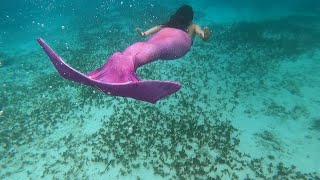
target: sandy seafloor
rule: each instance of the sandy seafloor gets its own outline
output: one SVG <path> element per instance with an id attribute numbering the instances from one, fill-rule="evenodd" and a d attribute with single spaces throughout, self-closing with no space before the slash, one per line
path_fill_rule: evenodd
<path id="1" fill-rule="evenodd" d="M 320 179 L 320 16 L 315 6 L 304 6 L 291 2 L 292 7 L 271 3 L 258 6 L 246 4 L 211 3 L 195 1 L 144 2 L 126 1 L 82 2 L 74 3 L 63 1 L 32 1 L 16 6 L 7 4 L 1 9 L 0 64 L 0 179 Z M 40 36 L 57 51 L 66 62 L 83 72 L 88 72 L 102 65 L 113 52 L 122 50 L 130 44 L 143 40 L 133 31 L 137 27 L 145 29 L 166 20 L 171 12 L 184 3 L 190 3 L 195 11 L 195 23 L 212 28 L 213 36 L 206 44 L 196 39 L 190 52 L 184 57 L 175 61 L 157 61 L 138 69 L 138 75 L 144 79 L 156 79 L 178 81 L 184 86 L 177 93 L 154 104 L 150 104 L 126 98 L 108 96 L 93 88 L 68 81 L 60 77 L 47 57 L 34 39 Z"/>

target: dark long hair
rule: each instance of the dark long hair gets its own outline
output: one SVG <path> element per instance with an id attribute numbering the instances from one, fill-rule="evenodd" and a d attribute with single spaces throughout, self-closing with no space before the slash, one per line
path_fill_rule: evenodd
<path id="1" fill-rule="evenodd" d="M 161 25 L 164 27 L 169 27 L 179 29 L 185 31 L 186 31 L 191 22 L 192 22 L 193 18 L 193 10 L 191 6 L 187 5 L 183 5 L 176 11 L 174 15 L 171 16 L 169 21 L 164 23 L 160 24 Z"/>

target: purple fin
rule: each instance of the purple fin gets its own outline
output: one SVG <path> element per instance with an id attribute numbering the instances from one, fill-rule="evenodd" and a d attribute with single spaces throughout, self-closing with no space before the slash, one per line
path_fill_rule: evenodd
<path id="1" fill-rule="evenodd" d="M 56 53 L 47 45 L 43 39 L 39 38 L 37 40 L 51 60 L 53 64 L 61 76 L 65 78 L 79 83 L 97 88 L 103 92 L 115 96 L 128 97 L 143 101 L 152 103 L 156 103 L 157 101 L 178 91 L 181 87 L 180 83 L 169 81 L 161 81 L 155 80 L 137 81 L 135 82 L 131 81 L 123 83 L 113 83 L 105 82 L 93 79 L 86 75 L 76 70 L 64 62 L 60 56 Z"/>
<path id="2" fill-rule="evenodd" d="M 125 84 L 117 84 L 113 85 L 114 89 L 114 91 L 109 93 L 116 96 L 130 97 L 139 100 L 146 101 L 151 103 L 155 103 L 159 100 L 176 92 L 181 88 L 180 84 L 176 82 L 166 81 L 150 80 L 146 80 L 144 81 L 140 81 L 132 82 Z M 105 91 L 104 85 L 108 85 L 108 83 L 102 83 L 96 86 L 96 87 L 100 89 L 105 92 L 104 89 Z"/>

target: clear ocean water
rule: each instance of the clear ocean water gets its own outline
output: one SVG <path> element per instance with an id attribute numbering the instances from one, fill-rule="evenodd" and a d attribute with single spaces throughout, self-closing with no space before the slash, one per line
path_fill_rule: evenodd
<path id="1" fill-rule="evenodd" d="M 185 0 L 142 1 L 132 0 L 78 1 L 54 0 L 5 0 L 0 3 L 0 179 L 210 179 L 320 179 L 320 2 L 315 0 L 272 1 L 234 0 L 225 1 Z M 194 23 L 209 27 L 213 34 L 207 43 L 195 38 L 191 51 L 181 59 L 170 61 L 157 61 L 139 68 L 137 74 L 144 79 L 177 81 L 183 85 L 180 91 L 154 104 L 104 94 L 97 89 L 63 79 L 57 72 L 47 56 L 35 39 L 40 36 L 57 51 L 66 62 L 82 72 L 89 72 L 101 66 L 114 52 L 121 51 L 134 42 L 143 41 L 134 30 L 138 27 L 145 30 L 165 21 L 183 4 L 190 4 L 195 12 Z"/>

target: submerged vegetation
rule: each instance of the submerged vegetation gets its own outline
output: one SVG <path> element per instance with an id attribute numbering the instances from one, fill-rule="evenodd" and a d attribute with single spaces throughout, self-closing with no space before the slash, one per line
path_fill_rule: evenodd
<path id="1" fill-rule="evenodd" d="M 308 19 L 309 23 L 314 22 L 308 17 L 289 17 L 279 20 L 260 22 L 243 22 L 232 24 L 214 24 L 215 35 L 213 40 L 204 45 L 195 41 L 192 51 L 180 61 L 158 61 L 139 69 L 138 74 L 144 79 L 176 80 L 183 84 L 183 88 L 177 93 L 153 105 L 124 98 L 107 96 L 96 89 L 64 80 L 54 72 L 51 66 L 42 65 L 37 68 L 32 62 L 36 59 L 46 59 L 40 48 L 35 55 L 24 55 L 18 58 L 25 59 L 25 65 L 19 69 L 20 77 L 26 72 L 35 73 L 39 71 L 49 71 L 21 84 L 1 79 L 0 106 L 0 179 L 9 178 L 23 169 L 29 177 L 82 179 L 94 176 L 103 177 L 115 168 L 119 178 L 123 176 L 136 176 L 135 171 L 141 169 L 151 171 L 157 176 L 174 179 L 284 179 L 319 179 L 319 174 L 312 172 L 302 172 L 292 164 L 286 164 L 271 154 L 264 157 L 257 157 L 239 150 L 241 134 L 232 122 L 239 107 L 246 98 L 267 89 L 270 74 L 284 61 L 292 61 L 299 55 L 313 50 L 320 44 L 314 37 L 320 37 L 320 33 L 304 22 Z M 96 22 L 91 22 L 81 19 L 73 25 L 79 28 L 77 39 L 78 46 L 68 50 L 62 45 L 57 45 L 57 50 L 66 61 L 85 73 L 100 66 L 111 53 L 125 47 L 129 43 L 139 40 L 134 33 L 130 34 L 128 29 L 121 28 L 122 24 L 117 24 L 117 14 L 113 14 L 115 24 L 96 26 Z M 243 111 L 253 120 L 258 113 L 283 119 L 296 119 L 309 117 L 308 108 L 300 104 L 292 107 L 285 106 L 266 98 L 261 110 L 247 107 Z M 285 151 L 284 142 L 272 132 L 263 130 L 255 136 L 262 150 Z M 295 96 L 302 97 L 303 93 L 292 80 L 272 79 L 280 90 L 285 89 Z M 320 121 L 316 119 L 311 127 L 314 131 L 320 129 Z M 159 13 L 168 10 L 161 6 L 153 10 Z M 147 15 L 141 13 L 135 20 L 153 13 L 148 11 Z M 112 31 L 104 31 L 107 25 Z M 39 171 L 37 166 L 42 166 Z"/>
<path id="2" fill-rule="evenodd" d="M 312 124 L 310 128 L 311 130 L 320 131 L 320 118 L 316 118 L 312 120 Z"/>

